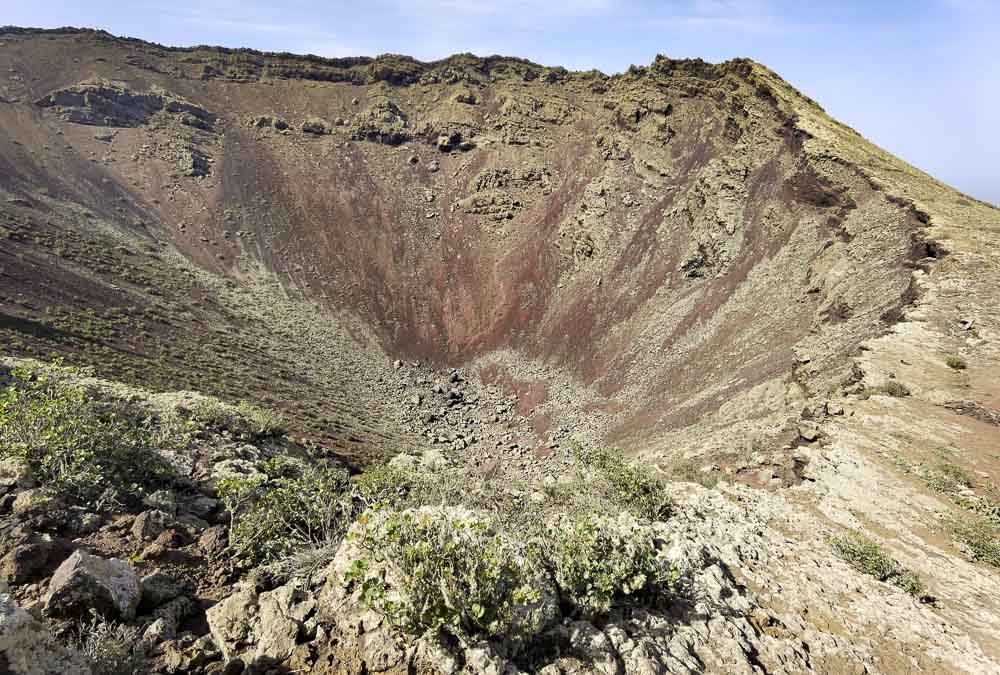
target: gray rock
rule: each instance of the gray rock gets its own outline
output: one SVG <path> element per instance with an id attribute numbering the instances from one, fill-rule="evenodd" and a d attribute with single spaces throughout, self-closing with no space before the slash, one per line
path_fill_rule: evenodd
<path id="1" fill-rule="evenodd" d="M 158 490 L 145 497 L 142 502 L 151 509 L 157 509 L 166 513 L 172 516 L 176 516 L 178 509 L 178 502 L 176 494 L 168 490 Z"/>
<path id="2" fill-rule="evenodd" d="M 220 553 L 225 550 L 228 545 L 228 529 L 224 526 L 218 525 L 209 528 L 202 533 L 198 540 L 199 547 L 207 554 L 211 556 Z"/>
<path id="3" fill-rule="evenodd" d="M 0 672 L 11 675 L 90 675 L 91 671 L 79 654 L 67 649 L 53 639 L 43 624 L 28 613 L 14 604 L 4 587 L 0 583 Z"/>
<path id="4" fill-rule="evenodd" d="M 60 546 L 48 535 L 33 536 L 27 541 L 20 543 L 0 559 L 0 579 L 11 585 L 21 585 L 42 575 L 46 570 L 50 570 L 66 554 Z"/>
<path id="5" fill-rule="evenodd" d="M 168 513 L 155 509 L 142 513 L 136 518 L 131 529 L 132 536 L 141 541 L 150 541 L 156 538 L 172 525 L 173 519 Z"/>
<path id="6" fill-rule="evenodd" d="M 307 133 L 315 135 L 320 135 L 329 134 L 331 131 L 330 125 L 323 119 L 316 117 L 310 117 L 302 123 L 301 129 L 303 133 Z"/>
<path id="7" fill-rule="evenodd" d="M 104 559 L 78 550 L 61 564 L 51 579 L 48 591 L 44 599 L 44 610 L 47 615 L 62 617 L 86 616 L 92 608 L 106 617 L 128 620 L 134 618 L 140 599 L 140 586 L 136 573 L 130 565 L 116 558 Z"/>
<path id="8" fill-rule="evenodd" d="M 11 507 L 12 514 L 16 517 L 23 520 L 38 517 L 51 517 L 60 506 L 56 498 L 39 488 L 19 492 Z"/>
<path id="9" fill-rule="evenodd" d="M 258 607 L 258 596 L 254 588 L 243 588 L 237 590 L 207 611 L 206 616 L 213 641 L 221 651 L 224 659 L 228 661 L 236 658 L 255 646 L 255 638 L 251 636 L 251 631 L 257 619 Z"/>
<path id="10" fill-rule="evenodd" d="M 809 422 L 804 422 L 799 424 L 798 431 L 799 436 L 808 442 L 814 442 L 819 437 L 820 433 L 818 426 L 816 424 Z"/>
<path id="11" fill-rule="evenodd" d="M 143 577 L 140 582 L 141 594 L 140 606 L 146 609 L 154 609 L 182 595 L 186 589 L 184 584 L 168 574 L 161 571 L 157 571 Z"/>

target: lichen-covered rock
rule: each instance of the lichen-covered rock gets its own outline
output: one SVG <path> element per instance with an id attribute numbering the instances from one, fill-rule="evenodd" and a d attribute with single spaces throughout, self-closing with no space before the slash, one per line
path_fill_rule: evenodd
<path id="1" fill-rule="evenodd" d="M 203 177 L 211 174 L 211 159 L 197 147 L 191 146 L 181 151 L 178 166 L 186 176 L 195 177 Z"/>
<path id="2" fill-rule="evenodd" d="M 136 127 L 147 123 L 153 115 L 162 110 L 172 113 L 184 115 L 184 119 L 190 118 L 198 121 L 189 125 L 209 129 L 215 117 L 205 109 L 161 91 L 137 92 L 118 82 L 100 80 L 82 82 L 67 88 L 56 90 L 35 102 L 39 107 L 54 108 L 65 121 L 79 124 L 118 127 Z"/>
<path id="3" fill-rule="evenodd" d="M 167 513 L 158 509 L 151 509 L 140 514 L 134 521 L 131 530 L 133 537 L 140 541 L 151 541 L 155 539 L 163 532 L 170 527 L 173 522 L 173 518 Z"/>
<path id="4" fill-rule="evenodd" d="M 159 94 L 134 92 L 121 83 L 106 81 L 83 82 L 67 88 L 55 91 L 37 101 L 38 106 L 55 108 L 63 119 L 80 124 L 125 127 L 133 127 L 142 125 L 156 112 L 163 108 L 163 97 Z"/>
<path id="5" fill-rule="evenodd" d="M 59 501 L 49 493 L 39 488 L 19 492 L 11 507 L 12 514 L 16 517 L 23 520 L 39 517 L 50 517 L 57 510 L 61 508 Z"/>
<path id="6" fill-rule="evenodd" d="M 163 571 L 157 571 L 142 577 L 140 582 L 141 594 L 141 607 L 151 609 L 156 608 L 182 595 L 186 589 L 185 584 Z"/>
<path id="7" fill-rule="evenodd" d="M 157 608 L 153 614 L 154 620 L 143 633 L 143 639 L 149 642 L 158 643 L 174 639 L 177 635 L 178 628 L 183 620 L 197 610 L 197 605 L 192 599 L 185 596 L 181 596 L 173 599 L 162 606 Z"/>
<path id="8" fill-rule="evenodd" d="M 20 489 L 28 489 L 36 487 L 37 483 L 31 474 L 30 468 L 27 461 L 18 457 L 7 457 L 0 460 L 0 496 L 8 492 Z"/>
<path id="9" fill-rule="evenodd" d="M 90 675 L 91 671 L 79 654 L 67 649 L 55 641 L 44 626 L 27 612 L 14 604 L 5 587 L 0 583 L 0 673 L 7 675 Z"/>
<path id="10" fill-rule="evenodd" d="M 302 123 L 301 129 L 303 133 L 306 133 L 316 135 L 322 135 L 330 133 L 331 129 L 330 125 L 323 119 L 316 117 L 310 117 Z"/>
<path id="11" fill-rule="evenodd" d="M 357 140 L 369 140 L 388 145 L 398 145 L 411 139 L 413 134 L 409 128 L 406 114 L 391 100 L 386 99 L 376 102 L 364 113 L 355 118 L 352 127 L 352 137 Z"/>
<path id="12" fill-rule="evenodd" d="M 207 614 L 211 635 L 227 660 L 238 658 L 251 662 L 263 659 L 281 664 L 293 656 L 303 637 L 310 637 L 306 624 L 316 611 L 318 600 L 302 579 L 294 579 L 287 584 L 272 591 L 259 594 L 251 588 L 242 588 L 210 609 Z"/>
<path id="13" fill-rule="evenodd" d="M 238 589 L 208 610 L 206 616 L 211 634 L 215 643 L 222 652 L 223 658 L 228 661 L 238 657 L 256 647 L 257 637 L 253 630 L 258 620 L 257 616 L 259 612 L 258 594 L 251 586 Z"/>
<path id="14" fill-rule="evenodd" d="M 42 575 L 45 571 L 50 570 L 67 554 L 62 546 L 47 534 L 28 536 L 18 543 L 5 555 L 0 560 L 0 579 L 11 585 L 19 585 L 30 581 Z"/>
<path id="15" fill-rule="evenodd" d="M 316 610 L 317 600 L 301 580 L 293 581 L 273 591 L 261 594 L 259 598 L 259 633 L 260 637 L 255 654 L 256 659 L 266 658 L 281 662 L 289 658 L 296 649 L 306 621 Z"/>
<path id="16" fill-rule="evenodd" d="M 289 129 L 289 123 L 285 119 L 278 116 L 270 115 L 252 115 L 244 119 L 244 125 L 249 128 L 254 129 L 273 129 L 279 131 L 283 131 Z"/>
<path id="17" fill-rule="evenodd" d="M 62 617 L 86 616 L 91 609 L 108 618 L 129 620 L 134 617 L 140 600 L 140 587 L 138 578 L 132 567 L 123 561 L 113 558 L 107 559 L 85 553 L 78 550 L 61 564 L 50 581 L 48 591 L 44 599 L 44 610 L 47 615 Z"/>

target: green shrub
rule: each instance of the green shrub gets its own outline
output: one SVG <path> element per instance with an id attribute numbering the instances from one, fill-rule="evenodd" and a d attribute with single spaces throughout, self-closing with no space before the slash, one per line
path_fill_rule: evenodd
<path id="1" fill-rule="evenodd" d="M 282 435 L 285 431 L 285 419 L 278 413 L 255 406 L 243 400 L 234 406 L 212 398 L 204 398 L 194 405 L 190 413 L 192 421 L 202 428 L 218 432 L 227 431 L 236 437 L 245 440 L 251 440 Z"/>
<path id="2" fill-rule="evenodd" d="M 972 516 L 954 514 L 945 522 L 955 540 L 964 547 L 973 560 L 981 561 L 994 566 L 1000 567 L 1000 541 L 996 537 L 995 528 L 989 520 Z"/>
<path id="3" fill-rule="evenodd" d="M 646 467 L 630 464 L 618 453 L 608 449 L 577 446 L 573 448 L 581 480 L 588 480 L 587 473 L 593 474 L 588 478 L 597 484 L 588 487 L 601 491 L 604 497 L 613 504 L 630 512 L 635 516 L 655 521 L 662 521 L 668 519 L 675 507 L 674 500 L 667 494 L 664 484 L 655 478 Z"/>
<path id="4" fill-rule="evenodd" d="M 350 536 L 362 553 L 354 562 L 344 579 L 350 588 L 360 584 L 363 603 L 381 614 L 400 632 L 417 636 L 444 630 L 456 636 L 516 637 L 539 628 L 519 622 L 515 608 L 520 604 L 538 601 L 538 592 L 529 584 L 523 556 L 506 537 L 492 529 L 488 522 L 474 515 L 444 510 L 423 509 L 419 511 L 385 512 L 385 517 L 369 512 L 362 515 Z"/>
<path id="5" fill-rule="evenodd" d="M 868 395 L 884 395 L 900 398 L 910 396 L 911 392 L 907 386 L 896 380 L 887 380 L 884 384 L 874 387 L 867 388 L 865 393 Z"/>
<path id="6" fill-rule="evenodd" d="M 370 468 L 358 476 L 353 485 L 355 497 L 361 502 L 361 511 L 371 508 L 387 508 L 397 510 L 402 510 L 410 506 L 420 505 L 421 497 L 426 494 L 428 488 L 423 473 L 385 464 Z"/>
<path id="7" fill-rule="evenodd" d="M 236 407 L 237 413 L 242 416 L 248 425 L 252 434 L 259 438 L 280 436 L 286 432 L 287 422 L 283 415 L 273 410 L 256 406 L 246 401 L 240 401 Z"/>
<path id="8" fill-rule="evenodd" d="M 720 482 L 720 473 L 714 470 L 710 471 L 702 471 L 700 464 L 692 459 L 683 459 L 670 465 L 670 477 L 675 480 L 697 483 L 707 488 L 714 488 Z"/>
<path id="9" fill-rule="evenodd" d="M 142 494 L 166 485 L 175 477 L 172 468 L 155 449 L 164 439 L 157 437 L 153 420 L 137 404 L 108 396 L 72 383 L 72 370 L 57 366 L 33 372 L 17 369 L 12 372 L 14 382 L 0 393 L 0 457 L 18 457 L 26 460 L 34 476 L 44 487 L 73 500 L 88 504 L 127 503 L 141 498 Z"/>
<path id="10" fill-rule="evenodd" d="M 963 370 L 967 368 L 967 362 L 959 356 L 951 355 L 946 358 L 946 364 L 949 368 L 957 370 Z"/>
<path id="11" fill-rule="evenodd" d="M 347 471 L 337 468 L 313 468 L 286 459 L 268 461 L 264 467 L 264 473 L 245 478 L 222 479 L 218 487 L 219 495 L 232 517 L 230 529 L 230 546 L 236 558 L 247 566 L 276 561 L 308 546 L 322 546 L 338 540 L 349 526 L 354 511 L 349 492 L 350 485 Z"/>
<path id="12" fill-rule="evenodd" d="M 880 581 L 891 583 L 912 595 L 923 600 L 931 599 L 924 594 L 924 584 L 917 574 L 905 568 L 897 561 L 885 552 L 882 547 L 859 532 L 850 532 L 846 534 L 828 540 L 836 553 L 856 570 L 874 577 Z"/>
<path id="13" fill-rule="evenodd" d="M 659 605 L 669 597 L 677 578 L 675 569 L 662 558 L 655 545 L 656 535 L 653 529 L 640 523 L 626 513 L 615 519 L 590 514 L 573 516 L 563 515 L 547 523 L 537 554 L 550 571 L 563 599 L 580 615 L 588 620 L 608 613 L 616 603 Z"/>
<path id="14" fill-rule="evenodd" d="M 972 483 L 971 478 L 967 472 L 959 466 L 947 460 L 942 460 L 929 467 L 921 468 L 921 474 L 926 484 L 934 490 L 945 494 L 954 495 L 963 489 L 970 487 Z"/>

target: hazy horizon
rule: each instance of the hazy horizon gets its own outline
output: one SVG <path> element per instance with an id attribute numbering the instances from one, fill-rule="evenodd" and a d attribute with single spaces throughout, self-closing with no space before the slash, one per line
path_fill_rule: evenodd
<path id="1" fill-rule="evenodd" d="M 787 0 L 679 0 L 665 3 L 640 0 L 573 0 L 556 4 L 530 0 L 430 0 L 404 3 L 399 0 L 375 0 L 365 5 L 295 0 L 276 6 L 254 0 L 179 1 L 169 4 L 139 2 L 124 7 L 114 0 L 96 0 L 85 6 L 63 0 L 33 6 L 0 0 L 4 24 L 48 28 L 67 26 L 88 27 L 171 46 L 214 45 L 327 56 L 372 56 L 383 53 L 406 54 L 425 61 L 465 52 L 522 57 L 546 65 L 614 73 L 650 63 L 657 54 L 717 62 L 744 56 L 765 64 L 826 109 L 829 114 L 902 159 L 971 196 L 1000 206 L 1000 135 L 996 129 L 1000 105 L 1000 51 L 993 42 L 1000 23 L 1000 4 L 984 0 L 938 0 L 869 3 L 858 0 L 805 5 Z"/>

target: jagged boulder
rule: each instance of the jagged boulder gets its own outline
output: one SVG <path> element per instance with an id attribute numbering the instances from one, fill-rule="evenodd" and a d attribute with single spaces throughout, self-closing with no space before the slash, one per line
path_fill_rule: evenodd
<path id="1" fill-rule="evenodd" d="M 391 100 L 385 99 L 374 103 L 368 110 L 357 117 L 352 124 L 352 137 L 356 140 L 368 140 L 377 142 L 387 145 L 398 145 L 411 139 L 412 135 L 406 114 Z"/>
<path id="2" fill-rule="evenodd" d="M 50 616 L 86 616 L 92 608 L 104 616 L 127 620 L 134 617 L 141 597 L 139 580 L 133 568 L 123 561 L 113 558 L 107 559 L 85 553 L 78 550 L 61 564 L 51 579 L 48 592 L 44 599 L 44 612 Z"/>
<path id="3" fill-rule="evenodd" d="M 331 126 L 323 119 L 316 117 L 310 117 L 302 123 L 301 128 L 302 132 L 315 135 L 323 135 L 331 133 Z"/>
<path id="4" fill-rule="evenodd" d="M 123 127 L 133 127 L 143 125 L 155 113 L 163 108 L 164 102 L 161 94 L 135 92 L 120 83 L 102 81 L 100 82 L 82 82 L 67 88 L 55 91 L 37 101 L 38 106 L 55 108 L 62 118 L 68 121 L 80 124 Z"/>
<path id="5" fill-rule="evenodd" d="M 90 675 L 91 671 L 79 654 L 67 649 L 55 641 L 44 626 L 27 612 L 14 604 L 7 592 L 7 587 L 0 582 L 0 672 L 9 675 Z"/>
<path id="6" fill-rule="evenodd" d="M 212 637 L 227 661 L 240 658 L 248 662 L 264 659 L 280 662 L 288 661 L 300 646 L 303 637 L 315 636 L 316 622 L 311 620 L 317 608 L 317 600 L 303 579 L 295 579 L 287 584 L 272 591 L 258 594 L 253 588 L 242 588 L 208 610 L 207 618 Z"/>
<path id="7" fill-rule="evenodd" d="M 173 518 L 167 513 L 158 509 L 152 509 L 142 513 L 134 519 L 131 531 L 132 535 L 139 541 L 150 541 L 156 538 L 163 532 L 171 526 L 173 522 Z"/>
<path id="8" fill-rule="evenodd" d="M 64 548 L 48 534 L 31 534 L 20 541 L 5 555 L 0 560 L 0 579 L 11 585 L 17 585 L 25 583 L 43 575 L 47 570 L 51 570 L 66 554 Z"/>

